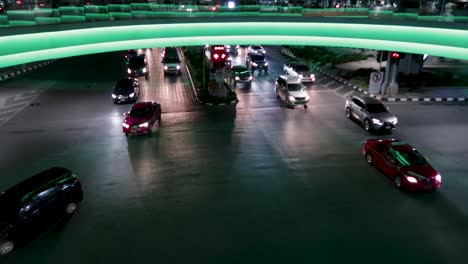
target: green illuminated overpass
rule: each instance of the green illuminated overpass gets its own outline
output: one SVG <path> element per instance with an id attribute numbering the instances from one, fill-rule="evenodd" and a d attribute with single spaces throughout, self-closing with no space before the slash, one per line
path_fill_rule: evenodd
<path id="1" fill-rule="evenodd" d="M 451 23 L 428 21 L 400 20 L 391 19 L 347 18 L 273 16 L 246 16 L 233 17 L 185 17 L 130 20 L 121 20 L 22 27 L 7 27 L 0 29 L 0 68 L 36 61 L 135 48 L 142 48 L 176 46 L 190 46 L 210 44 L 219 44 L 310 45 L 360 48 L 395 51 L 419 54 L 423 54 L 468 60 L 468 26 L 463 23 Z"/>

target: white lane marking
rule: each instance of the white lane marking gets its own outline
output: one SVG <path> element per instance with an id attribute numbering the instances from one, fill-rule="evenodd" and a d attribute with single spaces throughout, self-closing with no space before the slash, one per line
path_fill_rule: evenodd
<path id="1" fill-rule="evenodd" d="M 347 86 L 341 85 L 340 87 L 333 89 L 333 92 L 336 92 L 341 89 L 346 87 Z"/>
<path id="2" fill-rule="evenodd" d="M 341 96 L 345 98 L 346 98 L 352 94 L 353 92 L 354 94 L 354 90 L 352 90 L 348 92 L 343 95 Z"/>
<path id="3" fill-rule="evenodd" d="M 33 101 L 37 99 L 40 95 L 40 93 L 37 93 L 33 99 L 28 102 L 24 102 L 24 105 L 18 108 L 16 112 L 15 112 L 11 115 L 5 119 L 3 119 L 0 123 L 0 127 L 2 126 L 12 118 L 15 116 L 25 108 Z M 23 95 L 23 97 L 25 93 L 26 95 L 32 92 L 33 91 L 39 91 L 41 92 L 47 89 L 48 89 L 54 85 L 55 85 L 56 81 L 57 80 L 54 80 L 43 90 L 34 89 L 30 91 L 24 92 Z M 29 95 L 28 97 L 30 97 Z"/>

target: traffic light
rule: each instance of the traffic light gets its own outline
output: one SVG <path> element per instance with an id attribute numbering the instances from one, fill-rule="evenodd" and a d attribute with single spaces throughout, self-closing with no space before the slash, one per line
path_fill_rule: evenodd
<path id="1" fill-rule="evenodd" d="M 399 64 L 400 54 L 396 52 L 391 52 L 390 57 L 390 63 L 392 64 L 394 64 L 398 65 Z"/>
<path id="2" fill-rule="evenodd" d="M 215 68 L 219 69 L 224 67 L 226 65 L 226 61 L 228 57 L 228 55 L 226 51 L 224 46 L 211 46 L 211 59 L 212 67 Z"/>

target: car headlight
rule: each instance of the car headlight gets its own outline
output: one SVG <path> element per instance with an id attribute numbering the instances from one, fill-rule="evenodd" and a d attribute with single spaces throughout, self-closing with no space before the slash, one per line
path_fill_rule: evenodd
<path id="1" fill-rule="evenodd" d="M 418 182 L 416 178 L 411 176 L 406 176 L 407 181 L 411 183 L 417 183 Z"/>
<path id="2" fill-rule="evenodd" d="M 130 68 L 129 67 L 127 71 L 130 75 L 132 72 Z"/>
<path id="3" fill-rule="evenodd" d="M 268 62 L 265 62 L 264 66 L 268 66 Z"/>
<path id="4" fill-rule="evenodd" d="M 114 94 L 112 94 L 112 98 L 114 98 L 114 99 L 118 97 Z"/>
<path id="5" fill-rule="evenodd" d="M 131 97 L 133 98 L 135 95 L 135 93 L 132 93 L 128 96 Z"/>
<path id="6" fill-rule="evenodd" d="M 145 67 L 142 69 L 143 73 L 146 73 L 147 71 L 146 67 Z"/>
<path id="7" fill-rule="evenodd" d="M 436 181 L 441 182 L 441 175 L 439 174 L 438 173 L 435 177 Z"/>
<path id="8" fill-rule="evenodd" d="M 310 74 L 310 78 L 313 79 L 315 79 L 315 75 L 314 74 Z"/>
<path id="9" fill-rule="evenodd" d="M 379 125 L 382 125 L 383 124 L 379 119 L 373 118 L 372 119 L 372 123 Z"/>
<path id="10" fill-rule="evenodd" d="M 168 69 L 168 66 L 165 66 L 163 67 L 165 71 L 166 70 Z"/>
<path id="11" fill-rule="evenodd" d="M 123 124 L 122 122 L 122 126 L 125 128 L 129 128 L 130 127 L 129 124 L 128 124 L 124 122 Z"/>
<path id="12" fill-rule="evenodd" d="M 258 66 L 258 64 L 254 62 L 252 62 L 253 67 L 254 66 Z"/>
<path id="13" fill-rule="evenodd" d="M 140 124 L 139 127 L 148 127 L 149 126 L 148 122 L 147 122 Z"/>
<path id="14" fill-rule="evenodd" d="M 305 100 L 309 100 L 310 98 L 309 94 L 308 96 L 307 94 L 305 97 Z"/>
<path id="15" fill-rule="evenodd" d="M 239 48 L 241 47 L 238 45 L 236 45 L 237 50 Z"/>
<path id="16" fill-rule="evenodd" d="M 262 50 L 262 53 L 265 54 L 266 54 L 266 50 Z"/>
<path id="17" fill-rule="evenodd" d="M 295 98 L 293 96 L 289 96 L 287 97 L 289 101 L 295 101 Z"/>
<path id="18" fill-rule="evenodd" d="M 181 68 L 180 65 L 177 65 L 176 68 L 178 70 Z"/>
<path id="19" fill-rule="evenodd" d="M 301 75 L 300 73 L 298 76 L 299 79 L 302 79 L 303 77 L 302 73 Z"/>
<path id="20" fill-rule="evenodd" d="M 252 80 L 254 78 L 251 76 L 249 76 L 248 80 Z"/>
<path id="21" fill-rule="evenodd" d="M 398 123 L 398 119 L 396 118 L 392 121 L 392 125 L 393 123 L 394 125 Z"/>
<path id="22" fill-rule="evenodd" d="M 236 81 L 241 79 L 237 76 L 235 78 Z"/>

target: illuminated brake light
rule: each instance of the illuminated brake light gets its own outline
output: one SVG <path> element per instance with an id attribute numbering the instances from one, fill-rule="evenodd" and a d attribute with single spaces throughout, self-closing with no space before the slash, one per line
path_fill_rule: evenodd
<path id="1" fill-rule="evenodd" d="M 16 3 L 18 5 L 22 5 L 22 1 L 20 0 L 16 0 L 15 4 Z"/>

